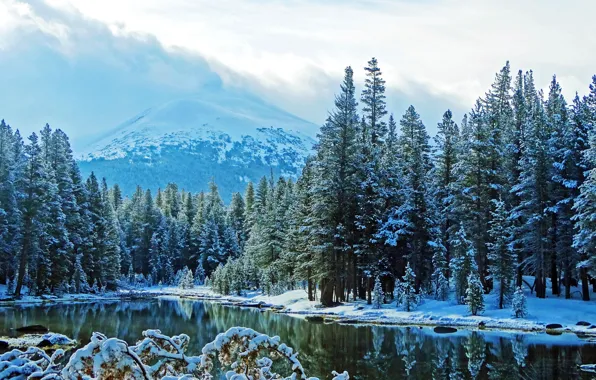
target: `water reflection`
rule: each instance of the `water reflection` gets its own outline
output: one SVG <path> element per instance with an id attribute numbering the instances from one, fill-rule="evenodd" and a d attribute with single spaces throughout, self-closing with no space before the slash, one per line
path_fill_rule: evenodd
<path id="1" fill-rule="evenodd" d="M 191 337 L 190 352 L 196 353 L 219 333 L 233 326 L 245 326 L 272 335 L 279 335 L 282 340 L 299 351 L 301 360 L 310 375 L 328 379 L 330 370 L 348 370 L 355 379 L 541 379 L 592 378 L 578 370 L 578 364 L 596 361 L 596 346 L 583 344 L 578 338 L 568 334 L 558 337 L 539 335 L 460 331 L 454 334 L 437 335 L 429 328 L 408 327 L 354 326 L 309 323 L 304 320 L 254 309 L 242 309 L 226 307 L 221 305 L 174 298 L 162 300 L 7 308 L 0 308 L 0 334 L 13 334 L 16 327 L 32 324 L 44 324 L 52 330 L 72 337 L 86 343 L 93 331 L 101 331 L 110 336 L 117 336 L 132 343 L 148 328 L 158 328 L 168 335 L 184 332 Z"/>

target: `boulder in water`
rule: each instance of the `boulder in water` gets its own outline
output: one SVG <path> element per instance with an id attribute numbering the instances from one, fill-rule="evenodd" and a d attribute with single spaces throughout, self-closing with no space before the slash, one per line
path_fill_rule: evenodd
<path id="1" fill-rule="evenodd" d="M 557 323 L 552 323 L 554 324 L 548 324 L 546 325 L 546 329 L 559 329 L 563 327 L 562 325 Z"/>
<path id="2" fill-rule="evenodd" d="M 325 321 L 324 317 L 320 316 L 308 316 L 305 318 L 307 322 L 322 323 Z"/>
<path id="3" fill-rule="evenodd" d="M 580 326 L 591 326 L 591 323 L 584 321 L 580 321 L 575 325 Z"/>
<path id="4" fill-rule="evenodd" d="M 45 333 L 49 332 L 49 329 L 47 327 L 40 325 L 29 325 L 31 326 L 27 326 L 21 327 L 16 329 L 17 332 L 22 333 L 36 334 Z"/>
<path id="5" fill-rule="evenodd" d="M 458 331 L 456 328 L 445 326 L 436 326 L 433 331 L 438 334 L 447 334 L 454 333 Z"/>

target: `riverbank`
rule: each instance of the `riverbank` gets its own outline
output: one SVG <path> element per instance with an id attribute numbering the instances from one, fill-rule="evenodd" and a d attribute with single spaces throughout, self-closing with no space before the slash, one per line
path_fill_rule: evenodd
<path id="1" fill-rule="evenodd" d="M 375 309 L 364 301 L 347 302 L 334 307 L 322 308 L 317 301 L 308 301 L 305 290 L 293 290 L 278 296 L 271 297 L 259 294 L 250 293 L 243 296 L 230 296 L 217 298 L 218 300 L 236 306 L 257 307 L 296 316 L 308 317 L 312 320 L 323 320 L 354 324 L 361 323 L 392 325 L 413 325 L 475 328 L 505 330 L 569 332 L 596 337 L 596 301 L 567 300 L 562 298 L 553 298 L 539 299 L 527 293 L 528 313 L 527 318 L 513 318 L 511 309 L 497 309 L 496 296 L 489 295 L 485 297 L 486 310 L 479 316 L 471 316 L 466 305 L 458 305 L 451 301 L 439 301 L 429 298 L 424 298 L 417 309 L 411 312 L 406 312 L 397 308 L 395 302 L 383 305 L 381 309 Z M 183 290 L 165 288 L 160 290 L 165 294 L 195 299 L 207 299 L 218 297 L 210 289 L 202 288 Z"/>
<path id="2" fill-rule="evenodd" d="M 498 309 L 495 295 L 486 295 L 485 300 L 486 307 L 482 315 L 471 316 L 466 305 L 459 305 L 452 301 L 439 301 L 425 297 L 415 311 L 407 312 L 398 309 L 394 303 L 384 304 L 381 309 L 375 309 L 364 301 L 349 302 L 333 307 L 323 308 L 317 301 L 308 301 L 305 290 L 293 290 L 277 296 L 267 296 L 255 291 L 246 292 L 241 296 L 222 296 L 215 293 L 208 287 L 200 286 L 190 289 L 165 286 L 95 294 L 75 294 L 60 296 L 43 296 L 39 297 L 27 296 L 19 300 L 0 300 L 0 306 L 4 306 L 47 303 L 67 303 L 128 300 L 170 296 L 223 303 L 230 306 L 245 307 L 253 307 L 308 319 L 312 321 L 354 324 L 407 325 L 490 329 L 497 330 L 511 330 L 533 332 L 571 332 L 596 340 L 596 301 L 567 300 L 563 298 L 553 297 L 538 299 L 527 292 L 528 317 L 524 318 L 513 318 L 510 309 Z"/>

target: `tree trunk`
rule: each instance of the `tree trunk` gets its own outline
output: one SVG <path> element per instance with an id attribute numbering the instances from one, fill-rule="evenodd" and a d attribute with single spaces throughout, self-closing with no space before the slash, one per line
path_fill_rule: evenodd
<path id="1" fill-rule="evenodd" d="M 308 297 L 309 301 L 314 301 L 313 290 L 313 286 L 311 276 L 311 271 L 310 267 L 307 271 L 308 285 Z"/>
<path id="2" fill-rule="evenodd" d="M 372 277 L 368 277 L 367 280 L 367 304 L 372 304 Z"/>
<path id="3" fill-rule="evenodd" d="M 556 260 L 556 253 L 553 251 L 551 254 L 551 269 L 550 274 L 552 289 L 552 294 L 555 295 L 560 295 L 560 290 L 559 286 L 557 269 Z"/>
<path id="4" fill-rule="evenodd" d="M 571 298 L 571 272 L 569 264 L 567 259 L 567 261 L 565 267 L 565 275 L 564 280 L 565 292 L 565 296 L 566 300 Z"/>
<path id="5" fill-rule="evenodd" d="M 542 275 L 542 270 L 540 270 L 535 277 L 535 283 L 536 297 L 539 298 L 546 298 L 546 288 L 543 273 Z"/>
<path id="6" fill-rule="evenodd" d="M 582 267 L 581 269 L 580 267 L 580 277 L 582 284 L 582 298 L 585 302 L 590 300 L 589 287 L 588 277 L 586 268 Z"/>
<path id="7" fill-rule="evenodd" d="M 332 306 L 333 304 L 334 286 L 334 280 L 325 279 L 321 281 L 321 290 L 320 301 L 323 306 L 328 307 Z"/>
<path id="8" fill-rule="evenodd" d="M 30 244 L 30 236 L 28 232 L 31 228 L 31 222 L 28 218 L 25 222 L 24 229 L 26 233 L 22 240 L 23 244 L 21 252 L 19 266 L 17 282 L 15 290 L 15 297 L 20 298 L 27 266 L 29 246 Z"/>
<path id="9" fill-rule="evenodd" d="M 504 293 L 505 283 L 504 279 L 501 279 L 500 281 L 499 300 L 499 309 L 503 309 L 504 303 Z"/>

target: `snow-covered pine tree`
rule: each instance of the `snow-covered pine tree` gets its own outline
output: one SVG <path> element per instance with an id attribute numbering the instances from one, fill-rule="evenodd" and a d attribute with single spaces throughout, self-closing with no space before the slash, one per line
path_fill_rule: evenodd
<path id="1" fill-rule="evenodd" d="M 239 251 L 234 253 L 235 255 L 234 257 L 238 255 L 240 250 L 243 249 L 246 242 L 247 236 L 245 233 L 245 203 L 240 193 L 233 193 L 227 216 L 227 224 L 228 228 L 232 227 L 236 235 L 236 240 L 238 244 Z"/>
<path id="2" fill-rule="evenodd" d="M 89 286 L 87 281 L 87 277 L 83 269 L 82 264 L 82 252 L 76 256 L 74 266 L 74 270 L 72 276 L 72 284 L 74 287 L 73 292 L 78 293 L 84 293 L 89 291 Z"/>
<path id="3" fill-rule="evenodd" d="M 317 247 L 317 256 L 321 258 L 314 267 L 313 275 L 321 279 L 321 304 L 326 305 L 332 304 L 334 294 L 344 297 L 346 282 L 346 270 L 341 264 L 353 260 L 353 239 L 355 227 L 354 223 L 357 204 L 356 194 L 358 185 L 356 176 L 358 147 L 357 143 L 358 121 L 352 68 L 347 66 L 339 94 L 335 98 L 335 107 L 328 119 L 319 132 L 319 143 L 316 148 L 317 152 L 312 162 L 312 188 L 300 190 L 310 192 L 312 199 L 312 217 L 318 226 L 313 247 Z"/>
<path id="4" fill-rule="evenodd" d="M 524 94 L 524 83 L 522 70 L 519 70 L 515 80 L 512 99 L 513 117 L 513 126 L 508 136 L 507 155 L 506 159 L 507 171 L 507 182 L 514 185 L 518 183 L 521 172 L 523 146 L 525 141 L 527 119 L 526 112 L 526 106 Z M 517 257 L 516 286 L 521 286 L 522 282 L 523 262 L 528 253 L 524 251 L 524 246 L 521 241 L 523 234 L 522 227 L 525 222 L 523 213 L 511 212 L 509 216 L 512 225 L 511 248 L 513 252 Z M 515 190 L 511 189 L 506 203 L 510 210 L 518 210 L 522 200 Z"/>
<path id="5" fill-rule="evenodd" d="M 221 243 L 218 225 L 214 219 L 209 219 L 204 226 L 201 232 L 199 250 L 201 263 L 208 277 L 218 265 L 225 263 L 225 253 Z"/>
<path id="6" fill-rule="evenodd" d="M 590 300 L 588 278 L 588 273 L 595 270 L 596 266 L 596 256 L 594 253 L 596 249 L 596 131 L 594 126 L 596 126 L 596 76 L 593 76 L 593 82 L 590 86 L 590 94 L 584 99 L 585 107 L 583 114 L 584 118 L 587 122 L 589 130 L 589 148 L 584 151 L 584 155 L 585 165 L 590 169 L 584 182 L 580 187 L 580 193 L 575 202 L 573 208 L 577 214 L 574 216 L 576 232 L 573 243 L 575 248 L 580 252 L 580 257 L 577 266 L 580 272 L 580 278 L 582 282 L 582 298 L 586 301 Z"/>
<path id="7" fill-rule="evenodd" d="M 431 168 L 429 138 L 426 129 L 414 107 L 410 106 L 400 121 L 401 129 L 401 135 L 398 141 L 398 148 L 400 152 L 400 169 L 402 181 L 399 192 L 402 203 L 393 207 L 386 222 L 381 226 L 378 236 L 384 239 L 385 244 L 396 246 L 401 240 L 405 255 L 416 275 L 416 289 L 420 289 L 423 284 L 428 287 L 432 271 L 433 246 L 436 242 L 434 235 L 437 225 L 432 210 L 434 206 L 431 201 L 431 196 L 427 185 L 429 181 L 428 175 Z"/>
<path id="8" fill-rule="evenodd" d="M 548 140 L 548 150 L 552 163 L 550 183 L 550 208 L 546 211 L 550 218 L 549 241 L 550 247 L 549 251 L 551 287 L 553 295 L 560 295 L 560 275 L 559 270 L 564 265 L 569 267 L 569 259 L 575 255 L 576 251 L 572 246 L 574 225 L 571 219 L 573 215 L 572 208 L 575 196 L 575 191 L 578 186 L 577 179 L 577 168 L 576 163 L 572 161 L 576 156 L 573 152 L 575 144 L 575 133 L 570 130 L 571 126 L 568 115 L 567 104 L 562 94 L 562 89 L 554 75 L 550 85 L 548 97 L 545 103 L 546 119 L 550 136 Z"/>
<path id="9" fill-rule="evenodd" d="M 181 277 L 178 286 L 183 289 L 190 289 L 194 287 L 194 277 L 192 271 L 188 267 L 184 267 L 182 271 Z"/>
<path id="10" fill-rule="evenodd" d="M 384 303 L 384 294 L 381 283 L 380 276 L 377 275 L 375 279 L 375 284 L 373 290 L 372 305 L 374 309 L 381 309 L 381 308 Z"/>
<path id="11" fill-rule="evenodd" d="M 381 186 L 382 181 L 380 171 L 383 154 L 383 145 L 387 132 L 387 125 L 383 119 L 387 115 L 385 99 L 385 81 L 382 76 L 377 60 L 373 57 L 365 68 L 366 77 L 361 99 L 363 106 L 358 141 L 358 168 L 356 174 L 359 184 L 358 209 L 356 214 L 357 242 L 356 254 L 358 255 L 363 277 L 368 278 L 366 282 L 367 303 L 372 303 L 372 295 L 373 281 L 370 274 L 378 270 L 379 253 L 378 245 L 379 241 L 378 235 L 379 221 L 385 213 L 385 201 Z"/>
<path id="12" fill-rule="evenodd" d="M 396 287 L 397 305 L 402 306 L 405 311 L 409 312 L 415 309 L 420 302 L 420 295 L 416 291 L 416 276 L 413 270 L 408 263 L 405 269 L 405 273 L 403 277 L 403 281 L 399 281 L 397 287 Z"/>
<path id="13" fill-rule="evenodd" d="M 535 282 L 536 294 L 538 298 L 546 298 L 546 277 L 549 260 L 549 251 L 548 236 L 551 219 L 545 212 L 551 207 L 549 186 L 552 170 L 552 161 L 548 154 L 548 140 L 550 136 L 541 96 L 537 92 L 534 85 L 533 75 L 531 71 L 524 75 L 525 117 L 525 135 L 520 164 L 520 176 L 511 191 L 520 199 L 520 204 L 511 211 L 524 222 L 515 226 L 514 235 L 518 238 L 514 243 L 519 244 L 525 253 L 524 269 L 535 275 Z"/>
<path id="14" fill-rule="evenodd" d="M 512 306 L 513 316 L 516 318 L 525 318 L 527 315 L 527 304 L 526 297 L 523 291 L 522 287 L 517 287 L 514 293 L 512 301 Z"/>
<path id="15" fill-rule="evenodd" d="M 453 116 L 451 111 L 447 110 L 443 115 L 442 121 L 438 125 L 438 130 L 434 140 L 434 168 L 432 178 L 435 182 L 434 187 L 436 190 L 435 198 L 437 203 L 438 219 L 437 221 L 440 229 L 440 239 L 445 249 L 444 255 L 440 255 L 444 258 L 444 265 L 448 265 L 451 256 L 450 235 L 452 232 L 452 226 L 456 224 L 455 215 L 452 210 L 455 196 L 454 193 L 455 172 L 454 168 L 458 159 L 458 150 L 460 135 L 458 126 L 453 120 Z M 437 265 L 441 266 L 440 270 L 443 270 L 443 262 L 437 263 L 433 259 L 433 264 L 436 272 L 438 270 Z M 447 277 L 447 272 L 443 272 L 443 277 Z"/>
<path id="16" fill-rule="evenodd" d="M 39 230 L 43 224 L 40 218 L 40 212 L 43 206 L 44 199 L 47 185 L 46 178 L 41 151 L 37 136 L 34 132 L 29 138 L 29 144 L 25 145 L 24 152 L 26 159 L 26 163 L 22 177 L 18 179 L 18 186 L 23 197 L 20 202 L 20 210 L 22 217 L 22 240 L 19 248 L 18 263 L 19 261 L 17 282 L 15 292 L 15 297 L 20 298 L 26 275 L 32 276 L 36 271 L 38 265 L 46 265 L 45 261 L 39 262 L 40 254 L 39 240 L 43 231 Z M 14 148 L 20 150 L 23 144 L 17 135 L 17 141 Z"/>
<path id="17" fill-rule="evenodd" d="M 472 271 L 468 277 L 467 281 L 466 294 L 466 303 L 472 315 L 476 316 L 477 315 L 484 310 L 484 293 L 483 286 L 481 282 L 478 274 L 476 271 Z"/>
<path id="18" fill-rule="evenodd" d="M 464 299 L 466 295 L 466 291 L 469 275 L 473 272 L 477 272 L 477 267 L 475 259 L 476 253 L 474 245 L 467 237 L 465 227 L 461 223 L 459 228 L 454 235 L 451 242 L 452 250 L 452 258 L 450 262 L 450 268 L 455 287 L 455 291 L 456 301 L 461 304 L 464 303 Z"/>
<path id="19" fill-rule="evenodd" d="M 516 261 L 515 253 L 511 250 L 512 229 L 508 211 L 506 210 L 504 201 L 500 200 L 493 200 L 495 205 L 491 217 L 489 233 L 491 241 L 488 245 L 489 252 L 488 257 L 490 263 L 489 268 L 489 272 L 493 280 L 498 282 L 499 288 L 498 306 L 501 310 L 509 302 L 512 294 L 516 269 Z"/>

